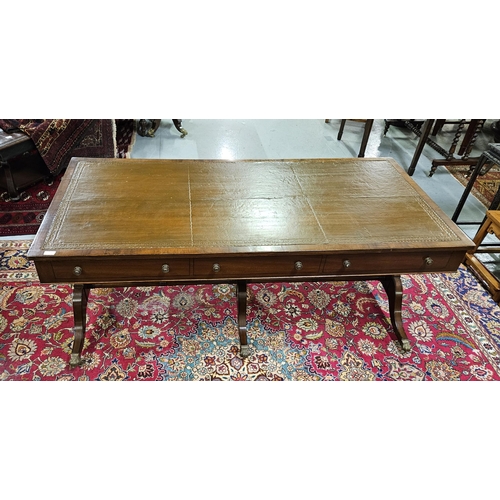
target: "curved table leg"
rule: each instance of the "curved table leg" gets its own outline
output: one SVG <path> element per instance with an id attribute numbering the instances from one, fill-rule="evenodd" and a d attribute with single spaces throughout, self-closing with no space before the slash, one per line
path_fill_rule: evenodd
<path id="1" fill-rule="evenodd" d="M 148 132 L 148 137 L 154 137 L 156 132 L 158 129 L 160 125 L 161 121 L 161 119 L 151 119 L 151 126 Z"/>
<path id="2" fill-rule="evenodd" d="M 247 283 L 244 281 L 238 281 L 236 284 L 237 291 L 238 309 L 238 325 L 240 341 L 240 351 L 242 357 L 246 357 L 250 354 L 250 350 L 248 345 L 247 334 L 246 310 L 247 308 Z"/>
<path id="3" fill-rule="evenodd" d="M 185 137 L 188 133 L 182 126 L 182 120 L 180 119 L 172 119 L 172 121 L 177 130 L 181 133 L 181 138 Z"/>
<path id="4" fill-rule="evenodd" d="M 402 297 L 403 299 L 402 286 L 400 276 L 385 276 L 380 278 L 388 297 L 389 307 L 392 326 L 401 344 L 404 351 L 410 350 L 411 346 L 403 327 L 402 316 L 401 312 L 402 308 Z"/>
<path id="5" fill-rule="evenodd" d="M 81 353 L 84 341 L 86 326 L 86 308 L 87 304 L 89 287 L 82 284 L 75 284 L 73 288 L 73 302 L 74 324 L 74 338 L 73 347 L 69 362 L 71 369 L 82 364 Z"/>
<path id="6" fill-rule="evenodd" d="M 138 124 L 137 131 L 140 136 L 147 137 L 154 137 L 155 133 L 159 127 L 162 119 L 140 119 Z"/>

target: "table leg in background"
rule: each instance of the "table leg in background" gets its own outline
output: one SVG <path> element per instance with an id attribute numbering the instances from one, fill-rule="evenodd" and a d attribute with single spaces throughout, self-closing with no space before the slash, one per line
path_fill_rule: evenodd
<path id="1" fill-rule="evenodd" d="M 181 134 L 181 138 L 185 137 L 188 133 L 182 126 L 182 120 L 180 119 L 172 119 L 173 123 L 175 127 Z"/>

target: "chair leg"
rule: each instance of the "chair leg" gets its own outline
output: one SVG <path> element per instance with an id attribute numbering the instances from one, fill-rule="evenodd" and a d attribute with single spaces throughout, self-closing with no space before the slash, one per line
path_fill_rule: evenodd
<path id="1" fill-rule="evenodd" d="M 434 136 L 441 130 L 446 121 L 445 119 L 436 119 L 434 126 L 432 130 L 431 135 Z"/>
<path id="2" fill-rule="evenodd" d="M 340 126 L 337 138 L 337 140 L 340 140 L 342 137 L 343 132 L 346 121 L 344 118 L 343 120 L 341 120 Z"/>
<path id="3" fill-rule="evenodd" d="M 408 175 L 412 176 L 415 170 L 420 156 L 423 150 L 430 132 L 432 125 L 434 121 L 433 119 L 428 119 L 424 121 L 423 128 L 422 132 L 413 157 L 410 165 L 407 171 Z M 430 177 L 434 173 L 431 168 L 431 172 L 429 175 Z"/>
<path id="4" fill-rule="evenodd" d="M 467 184 L 458 203 L 454 213 L 451 220 L 457 224 L 458 218 L 470 192 L 477 177 L 482 167 L 486 161 L 486 157 L 483 153 L 478 161 L 473 171 L 470 176 Z"/>
<path id="5" fill-rule="evenodd" d="M 362 141 L 359 152 L 358 157 L 363 158 L 364 156 L 368 140 L 373 124 L 374 120 L 372 119 L 367 119 L 365 123 L 364 131 Z"/>
<path id="6" fill-rule="evenodd" d="M 391 122 L 389 120 L 385 119 L 384 121 L 385 123 L 384 127 L 383 136 L 385 137 L 391 125 Z"/>

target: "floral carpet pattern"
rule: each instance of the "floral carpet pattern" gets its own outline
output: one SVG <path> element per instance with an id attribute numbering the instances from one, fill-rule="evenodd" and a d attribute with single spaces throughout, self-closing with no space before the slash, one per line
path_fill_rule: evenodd
<path id="1" fill-rule="evenodd" d="M 26 259 L 29 240 L 0 241 L 0 380 L 98 380 L 105 381 L 136 380 L 223 380 L 352 380 L 356 381 L 449 380 L 500 380 L 500 308 L 464 267 L 452 274 L 407 275 L 402 277 L 404 294 L 403 319 L 412 350 L 404 353 L 395 338 L 390 322 L 385 291 L 378 281 L 325 282 L 249 284 L 247 318 L 250 357 L 242 358 L 239 352 L 235 286 L 227 284 L 132 287 L 91 289 L 87 310 L 87 329 L 82 356 L 84 361 L 82 366 L 70 370 L 68 363 L 73 341 L 72 289 L 70 285 L 39 284 L 33 264 Z"/>
<path id="2" fill-rule="evenodd" d="M 487 173 L 478 176 L 475 181 L 471 191 L 471 194 L 477 198 L 488 209 L 500 187 L 500 169 L 497 165 L 493 165 Z M 468 185 L 470 171 L 469 166 L 451 166 L 446 168 L 464 187 Z"/>

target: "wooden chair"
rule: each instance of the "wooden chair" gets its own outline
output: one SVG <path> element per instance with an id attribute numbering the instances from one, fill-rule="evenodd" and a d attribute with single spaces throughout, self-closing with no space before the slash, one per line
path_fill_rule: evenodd
<path id="1" fill-rule="evenodd" d="M 363 122 L 365 125 L 362 139 L 359 152 L 357 157 L 363 158 L 364 156 L 368 140 L 373 125 L 374 119 L 350 119 L 350 121 Z M 339 131 L 337 136 L 337 140 L 341 140 L 347 119 L 342 119 L 340 125 Z M 331 119 L 326 119 L 324 123 L 330 123 Z"/>
<path id="2" fill-rule="evenodd" d="M 500 144 L 494 143 L 490 143 L 487 150 L 483 152 L 470 174 L 468 182 L 460 199 L 451 220 L 457 224 L 477 224 L 474 222 L 465 222 L 459 223 L 458 218 L 477 178 L 479 175 L 483 175 L 490 169 L 493 164 L 500 165 Z M 488 209 L 491 210 L 498 210 L 500 207 L 500 185 Z M 480 224 L 484 223 L 486 219 L 484 218 Z"/>
<path id="3" fill-rule="evenodd" d="M 477 247 L 472 252 L 466 254 L 465 263 L 472 272 L 477 276 L 487 289 L 495 302 L 500 303 L 500 277 L 490 269 L 480 260 L 474 255 L 480 252 L 485 253 L 498 253 L 500 247 L 483 245 L 483 241 L 488 234 L 493 234 L 500 240 L 500 211 L 494 210 L 488 210 L 486 214 L 485 220 L 473 240 Z"/>

